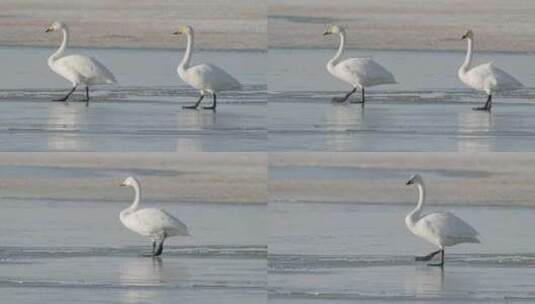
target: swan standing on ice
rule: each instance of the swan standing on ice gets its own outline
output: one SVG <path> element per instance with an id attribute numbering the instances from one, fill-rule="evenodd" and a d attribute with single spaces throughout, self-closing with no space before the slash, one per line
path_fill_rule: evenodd
<path id="1" fill-rule="evenodd" d="M 63 40 L 58 50 L 48 58 L 48 65 L 52 70 L 72 83 L 72 90 L 64 97 L 53 101 L 66 101 L 79 85 L 86 85 L 86 106 L 89 106 L 89 86 L 101 84 L 116 84 L 117 82 L 113 74 L 107 68 L 94 58 L 82 55 L 63 55 L 68 43 L 69 34 L 67 26 L 61 22 L 55 22 L 47 28 L 45 32 L 52 32 L 61 30 L 63 33 Z"/>
<path id="2" fill-rule="evenodd" d="M 339 79 L 352 85 L 354 89 L 341 98 L 336 97 L 331 100 L 334 102 L 345 102 L 357 89 L 361 90 L 362 97 L 361 100 L 362 106 L 364 106 L 365 100 L 365 88 L 378 85 L 389 84 L 393 84 L 397 83 L 393 75 L 387 70 L 371 58 L 352 58 L 341 61 L 340 60 L 344 50 L 345 38 L 345 30 L 339 26 L 335 25 L 328 28 L 323 35 L 338 34 L 340 37 L 340 44 L 337 52 L 333 58 L 327 62 L 327 69 L 330 74 Z"/>
<path id="3" fill-rule="evenodd" d="M 440 248 L 439 250 L 422 257 L 416 257 L 416 261 L 430 261 L 436 254 L 441 253 L 441 262 L 436 264 L 427 264 L 430 266 L 438 266 L 443 267 L 444 263 L 444 253 L 445 247 L 452 246 L 463 243 L 480 243 L 478 236 L 478 232 L 470 225 L 458 217 L 451 213 L 433 213 L 425 215 L 421 214 L 425 200 L 425 192 L 423 180 L 419 175 L 413 175 L 406 184 L 409 185 L 415 184 L 419 192 L 418 206 L 405 217 L 405 222 L 409 230 L 417 236 L 424 239 Z"/>
<path id="4" fill-rule="evenodd" d="M 474 89 L 485 92 L 488 96 L 485 105 L 482 107 L 473 108 L 476 110 L 490 111 L 492 106 L 492 96 L 493 92 L 503 90 L 512 90 L 524 87 L 522 83 L 506 72 L 493 66 L 493 62 L 491 62 L 472 67 L 473 39 L 474 35 L 472 31 L 468 30 L 461 38 L 468 40 L 467 54 L 464 62 L 458 70 L 458 76 L 463 83 Z"/>
<path id="5" fill-rule="evenodd" d="M 141 198 L 141 190 L 139 182 L 133 177 L 127 177 L 120 186 L 130 186 L 134 188 L 135 193 L 135 197 L 131 206 L 120 212 L 120 219 L 124 226 L 137 233 L 152 240 L 152 252 L 148 254 L 144 254 L 144 256 L 160 256 L 163 251 L 163 245 L 166 238 L 174 236 L 190 236 L 187 226 L 179 220 L 162 209 L 150 208 L 139 209 Z M 158 246 L 156 249 L 156 242 L 158 242 Z"/>
<path id="6" fill-rule="evenodd" d="M 204 109 L 216 109 L 217 103 L 217 98 L 216 94 L 222 91 L 237 89 L 241 87 L 240 83 L 237 80 L 224 70 L 212 64 L 201 64 L 190 67 L 190 62 L 192 54 L 194 35 L 193 28 L 187 25 L 178 28 L 174 34 L 177 35 L 183 34 L 187 35 L 187 46 L 184 57 L 178 66 L 177 71 L 180 78 L 189 85 L 200 91 L 200 97 L 194 105 L 182 107 L 186 109 L 197 109 L 200 103 L 204 98 L 206 93 L 212 94 L 213 98 L 213 102 L 212 106 L 204 107 Z"/>

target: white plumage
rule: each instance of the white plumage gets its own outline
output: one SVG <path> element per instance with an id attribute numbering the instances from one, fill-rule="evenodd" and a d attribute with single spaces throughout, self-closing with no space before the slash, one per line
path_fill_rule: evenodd
<path id="1" fill-rule="evenodd" d="M 455 215 L 449 212 L 437 213 L 433 213 L 425 215 L 421 215 L 425 199 L 425 190 L 423 181 L 419 175 L 413 175 L 407 183 L 407 185 L 415 184 L 418 188 L 419 196 L 417 207 L 406 216 L 405 221 L 408 228 L 413 234 L 424 239 L 441 249 L 423 257 L 416 258 L 418 260 L 427 261 L 434 257 L 437 253 L 441 252 L 441 263 L 437 264 L 429 264 L 435 266 L 443 266 L 444 262 L 444 251 L 445 247 L 452 246 L 463 243 L 479 243 L 478 232 L 470 225 Z"/>
<path id="2" fill-rule="evenodd" d="M 222 91 L 233 90 L 241 88 L 241 84 L 231 75 L 221 68 L 209 63 L 201 64 L 190 67 L 189 65 L 191 60 L 194 35 L 193 29 L 189 26 L 182 26 L 173 34 L 177 35 L 182 34 L 187 34 L 187 45 L 185 55 L 177 68 L 177 72 L 180 78 L 189 85 L 200 91 L 200 98 L 194 105 L 182 107 L 189 109 L 196 109 L 204 97 L 208 93 L 213 95 L 213 102 L 212 106 L 204 107 L 206 109 L 215 109 L 217 105 L 217 98 L 216 94 Z"/>
<path id="3" fill-rule="evenodd" d="M 473 47 L 473 31 L 468 30 L 462 38 L 468 40 L 467 54 L 464 62 L 458 70 L 458 76 L 461 81 L 469 87 L 487 94 L 487 101 L 483 107 L 474 108 L 474 110 L 481 110 L 490 111 L 492 106 L 492 94 L 497 91 L 514 90 L 524 87 L 522 83 L 511 75 L 504 71 L 494 66 L 493 62 L 487 63 L 472 67 Z"/>
<path id="4" fill-rule="evenodd" d="M 362 103 L 364 106 L 365 100 L 365 88 L 385 84 L 393 84 L 397 83 L 393 75 L 387 70 L 371 58 L 352 58 L 341 61 L 340 60 L 344 50 L 345 38 L 345 31 L 342 27 L 334 25 L 328 28 L 324 35 L 337 34 L 340 36 L 340 44 L 337 52 L 333 58 L 327 62 L 327 69 L 330 74 L 339 79 L 352 85 L 354 89 L 342 98 L 333 98 L 333 101 L 338 102 L 344 102 L 358 89 L 360 89 L 362 94 Z"/>
<path id="5" fill-rule="evenodd" d="M 58 99 L 55 101 L 66 101 L 79 85 L 86 85 L 86 105 L 89 105 L 89 86 L 103 84 L 116 84 L 117 82 L 113 74 L 102 64 L 94 58 L 82 55 L 63 55 L 68 43 L 69 34 L 67 26 L 60 22 L 55 22 L 45 31 L 48 32 L 62 30 L 63 34 L 63 40 L 58 50 L 48 58 L 48 64 L 51 69 L 58 74 L 71 82 L 72 88 L 70 92 L 63 98 Z"/>
<path id="6" fill-rule="evenodd" d="M 124 226 L 133 231 L 143 236 L 152 240 L 153 244 L 153 250 L 150 256 L 159 256 L 163 251 L 163 244 L 166 238 L 174 236 L 189 236 L 189 232 L 187 226 L 165 210 L 153 208 L 138 209 L 141 201 L 141 188 L 139 183 L 134 177 L 129 177 L 120 185 L 133 187 L 135 192 L 135 198 L 131 206 L 125 209 L 121 212 L 119 217 Z M 158 248 L 156 250 L 156 242 L 159 242 Z"/>

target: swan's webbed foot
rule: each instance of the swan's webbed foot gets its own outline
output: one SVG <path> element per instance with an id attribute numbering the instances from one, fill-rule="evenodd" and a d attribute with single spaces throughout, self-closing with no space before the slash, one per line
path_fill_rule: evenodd
<path id="1" fill-rule="evenodd" d="M 425 256 L 419 256 L 415 257 L 415 261 L 428 261 L 432 259 L 435 255 L 441 252 L 441 250 L 437 250 L 437 251 L 431 253 Z"/>
<path id="2" fill-rule="evenodd" d="M 492 110 L 490 109 L 492 108 L 488 107 L 482 106 L 484 107 L 477 107 L 471 108 L 475 111 L 485 111 L 489 112 Z"/>
<path id="3" fill-rule="evenodd" d="M 492 95 L 489 95 L 487 100 L 483 107 L 479 107 L 473 108 L 473 110 L 478 111 L 486 111 L 490 112 L 492 107 Z"/>
<path id="4" fill-rule="evenodd" d="M 204 97 L 204 95 L 200 95 L 200 97 L 196 103 L 192 105 L 188 105 L 181 107 L 184 109 L 197 109 L 199 106 Z"/>
<path id="5" fill-rule="evenodd" d="M 439 263 L 428 263 L 427 266 L 432 267 L 439 267 L 443 268 L 444 267 L 444 263 L 443 261 Z"/>
<path id="6" fill-rule="evenodd" d="M 330 100 L 334 103 L 342 103 L 346 101 L 347 99 L 343 97 L 334 97 Z"/>
<path id="7" fill-rule="evenodd" d="M 62 98 L 52 100 L 56 102 L 65 102 L 67 105 L 68 103 L 67 101 L 68 99 L 76 89 L 77 87 L 75 86 L 68 92 L 69 93 Z"/>
<path id="8" fill-rule="evenodd" d="M 330 100 L 332 100 L 332 102 L 341 103 L 346 102 L 352 94 L 356 92 L 356 88 L 353 89 L 353 90 L 348 93 L 343 97 L 334 97 Z"/>
<path id="9" fill-rule="evenodd" d="M 438 250 L 440 251 L 433 253 L 436 254 L 439 252 L 441 253 L 441 259 L 440 263 L 428 263 L 427 266 L 435 267 L 439 267 L 443 268 L 444 266 L 444 249 L 440 249 L 442 250 Z"/>

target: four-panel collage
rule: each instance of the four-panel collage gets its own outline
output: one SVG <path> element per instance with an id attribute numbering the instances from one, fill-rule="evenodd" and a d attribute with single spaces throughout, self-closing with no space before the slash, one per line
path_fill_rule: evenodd
<path id="1" fill-rule="evenodd" d="M 221 303 L 329 304 L 362 303 L 535 303 L 535 216 L 535 2 L 527 0 L 426 0 L 269 0 L 0 0 L 0 270 L 0 303 L 116 303 L 123 304 L 172 303 L 202 304 Z"/>

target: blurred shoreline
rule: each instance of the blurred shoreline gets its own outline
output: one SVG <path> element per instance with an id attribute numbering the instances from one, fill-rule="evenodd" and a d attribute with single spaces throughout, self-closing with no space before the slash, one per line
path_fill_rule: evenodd
<path id="1" fill-rule="evenodd" d="M 0 153 L 0 200 L 39 200 L 45 202 L 70 200 L 79 202 L 122 201 L 126 203 L 132 201 L 133 190 L 118 186 L 128 176 L 135 176 L 140 180 L 143 191 L 143 200 L 147 202 L 250 204 L 265 204 L 267 200 L 266 171 L 267 154 L 262 153 L 99 153 Z"/>
<path id="2" fill-rule="evenodd" d="M 176 48 L 184 48 L 186 44 L 186 37 L 173 34 L 177 27 L 186 24 L 191 25 L 195 31 L 195 48 L 206 49 L 264 49 L 266 45 L 266 6 L 263 2 L 246 0 L 219 1 L 203 0 L 188 3 L 170 0 L 135 0 L 131 1 L 111 0 L 96 0 L 92 1 L 76 0 L 28 0 L 23 2 L 15 0 L 0 1 L 0 45 L 53 46 L 58 46 L 61 41 L 61 33 L 45 33 L 44 30 L 54 21 L 62 21 L 68 25 L 70 34 L 69 45 L 79 47 Z"/>
<path id="3" fill-rule="evenodd" d="M 427 186 L 427 199 L 430 206 L 450 205 L 477 206 L 535 206 L 535 198 L 533 166 L 535 159 L 534 153 L 461 153 L 455 152 L 433 153 L 366 152 L 360 153 L 344 153 L 312 152 L 306 153 L 278 152 L 270 154 L 270 190 L 272 194 L 269 202 L 335 203 L 393 205 L 407 204 L 412 205 L 417 201 L 417 191 L 412 187 L 408 187 L 404 184 L 412 174 L 421 174 Z"/>

